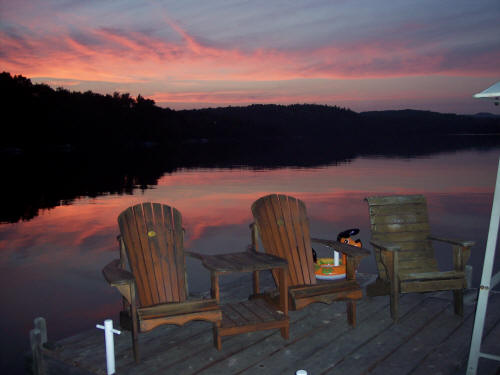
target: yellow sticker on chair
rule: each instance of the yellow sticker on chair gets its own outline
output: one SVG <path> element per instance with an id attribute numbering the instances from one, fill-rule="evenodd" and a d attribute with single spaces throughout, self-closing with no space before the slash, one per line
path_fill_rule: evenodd
<path id="1" fill-rule="evenodd" d="M 156 236 L 156 232 L 152 230 L 148 231 L 148 236 L 150 237 L 154 237 Z"/>

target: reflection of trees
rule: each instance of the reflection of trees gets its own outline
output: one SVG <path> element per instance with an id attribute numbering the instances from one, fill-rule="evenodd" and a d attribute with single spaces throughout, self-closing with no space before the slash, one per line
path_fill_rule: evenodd
<path id="1" fill-rule="evenodd" d="M 59 88 L 55 90 L 44 84 L 33 84 L 25 77 L 0 73 L 0 91 L 3 117 L 11 122 L 3 121 L 0 148 L 3 169 L 4 193 L 0 199 L 2 206 L 0 222 L 14 222 L 35 217 L 40 209 L 69 203 L 79 196 L 96 196 L 109 193 L 130 194 L 135 187 L 146 188 L 154 184 L 162 174 L 179 168 L 202 167 L 230 167 L 241 166 L 271 168 L 286 166 L 318 166 L 351 160 L 359 156 L 381 155 L 399 157 L 409 157 L 453 150 L 499 147 L 498 137 L 475 137 L 451 136 L 457 133 L 498 133 L 500 122 L 498 117 L 484 118 L 419 111 L 385 111 L 358 114 L 348 109 L 331 106 L 307 105 L 258 105 L 182 111 L 158 108 L 153 101 L 140 95 L 133 99 L 128 93 L 98 94 L 89 91 L 82 93 Z"/>

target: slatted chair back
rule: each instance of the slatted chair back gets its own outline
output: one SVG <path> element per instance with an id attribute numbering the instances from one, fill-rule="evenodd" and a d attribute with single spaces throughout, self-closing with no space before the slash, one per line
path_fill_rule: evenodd
<path id="1" fill-rule="evenodd" d="M 284 195 L 273 194 L 261 198 L 254 202 L 251 208 L 264 249 L 268 253 L 286 259 L 289 265 L 288 284 L 290 286 L 315 284 L 316 280 L 314 270 L 309 225 L 305 204 L 301 201 L 295 198 Z M 275 277 L 276 282 L 278 283 L 277 277 Z"/>
<path id="2" fill-rule="evenodd" d="M 400 273 L 438 272 L 438 267 L 433 248 L 428 238 L 430 231 L 426 199 L 421 195 L 407 195 L 401 196 L 367 197 L 371 227 L 372 239 L 376 241 L 388 242 L 401 246 L 398 268 Z M 384 280 L 388 280 L 387 274 L 380 257 L 380 250 L 375 249 L 375 256 L 380 278 Z"/>
<path id="3" fill-rule="evenodd" d="M 119 215 L 118 220 L 120 230 L 131 270 L 135 278 L 139 303 L 141 307 L 146 307 L 164 303 L 185 301 L 187 297 L 187 291 L 185 271 L 185 263 L 183 243 L 183 232 L 181 214 L 177 209 L 157 203 L 143 203 L 128 208 Z"/>

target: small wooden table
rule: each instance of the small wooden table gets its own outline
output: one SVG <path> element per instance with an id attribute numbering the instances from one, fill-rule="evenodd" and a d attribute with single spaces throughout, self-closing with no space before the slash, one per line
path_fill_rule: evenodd
<path id="1" fill-rule="evenodd" d="M 253 272 L 254 282 L 254 294 L 258 294 L 258 272 L 264 270 L 274 270 L 279 274 L 280 295 L 279 310 L 277 310 L 262 299 L 257 299 L 236 303 L 228 303 L 221 306 L 223 318 L 220 326 L 216 328 L 215 346 L 220 350 L 222 346 L 221 336 L 225 336 L 268 329 L 280 329 L 283 338 L 289 339 L 288 292 L 287 280 L 288 264 L 284 259 L 271 255 L 249 250 L 245 252 L 214 255 L 206 255 L 190 252 L 190 255 L 202 260 L 203 265 L 211 272 L 211 290 L 212 296 L 220 305 L 219 275 L 240 272 Z"/>

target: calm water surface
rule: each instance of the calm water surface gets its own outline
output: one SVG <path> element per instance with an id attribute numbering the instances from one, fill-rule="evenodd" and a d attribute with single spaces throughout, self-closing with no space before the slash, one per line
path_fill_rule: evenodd
<path id="1" fill-rule="evenodd" d="M 41 316 L 47 318 L 49 340 L 55 340 L 88 329 L 107 318 L 117 318 L 120 307 L 120 295 L 106 284 L 101 274 L 102 267 L 118 255 L 116 239 L 118 214 L 128 206 L 144 201 L 162 202 L 181 210 L 186 231 L 186 247 L 194 251 L 210 253 L 243 251 L 250 240 L 248 225 L 251 221 L 250 205 L 264 194 L 279 192 L 295 196 L 306 202 L 313 236 L 334 239 L 339 231 L 353 227 L 361 228 L 360 238 L 367 245 L 369 237 L 369 219 L 364 196 L 399 193 L 425 195 L 428 200 L 430 219 L 433 233 L 443 236 L 477 241 L 469 264 L 474 266 L 474 285 L 478 285 L 485 247 L 500 149 L 492 151 L 466 151 L 436 155 L 417 159 L 359 158 L 345 164 L 307 169 L 288 168 L 269 170 L 228 169 L 187 170 L 165 175 L 153 189 L 135 191 L 134 195 L 114 195 L 80 199 L 70 206 L 62 206 L 43 212 L 31 221 L 0 225 L 0 273 L 2 309 L 0 322 L 2 369 L 20 373 L 23 365 L 22 353 L 28 346 L 28 335 L 34 317 Z M 206 291 L 210 278 L 197 261 L 188 259 L 189 290 L 196 292 Z M 451 251 L 445 246 L 439 261 L 442 268 L 451 267 Z M 361 262 L 360 272 L 376 272 L 372 257 Z"/>

